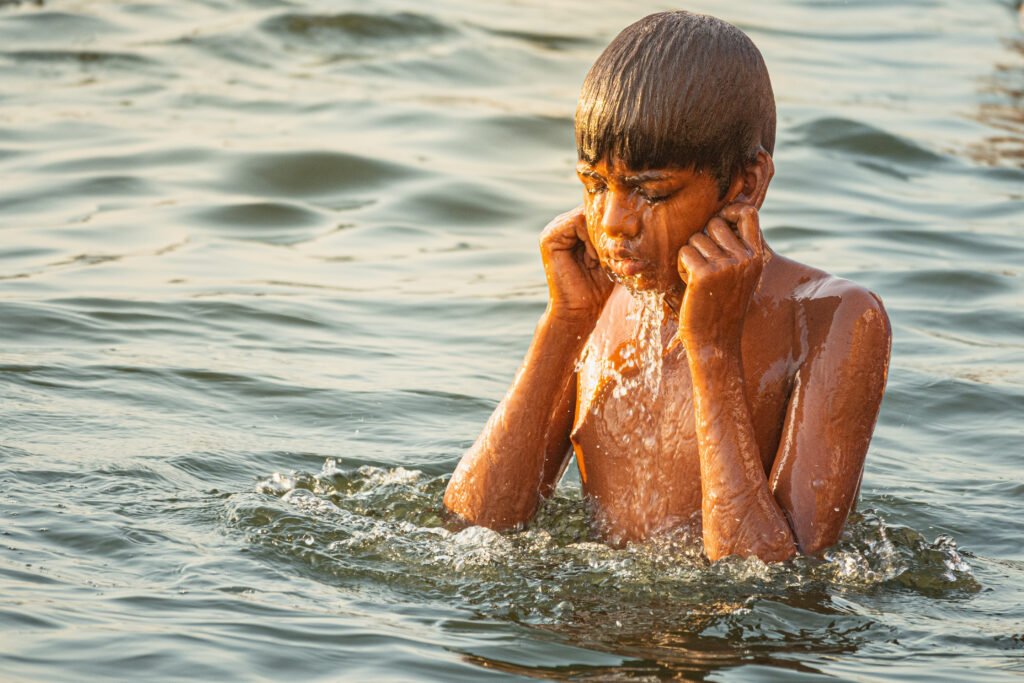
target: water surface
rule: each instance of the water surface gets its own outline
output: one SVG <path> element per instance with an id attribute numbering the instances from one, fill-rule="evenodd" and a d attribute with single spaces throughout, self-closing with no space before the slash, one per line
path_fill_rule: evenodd
<path id="1" fill-rule="evenodd" d="M 868 460 L 858 514 L 827 559 L 774 566 L 731 560 L 711 566 L 678 537 L 617 550 L 590 541 L 577 477 L 570 473 L 535 523 L 518 535 L 447 528 L 438 510 L 447 477 L 510 382 L 546 300 L 535 237 L 548 220 L 579 202 L 571 121 L 576 92 L 588 65 L 621 27 L 664 4 L 638 2 L 333 2 L 252 0 L 0 2 L 0 520 L 0 675 L 5 680 L 107 680 L 144 671 L 147 679 L 443 681 L 505 679 L 779 681 L 1010 681 L 1024 674 L 1024 551 L 1021 544 L 1024 287 L 1019 229 L 1024 211 L 1024 36 L 1008 1 L 691 2 L 743 27 L 765 52 L 780 107 L 777 172 L 761 219 L 776 250 L 867 285 L 886 301 L 895 336 L 889 388 Z"/>

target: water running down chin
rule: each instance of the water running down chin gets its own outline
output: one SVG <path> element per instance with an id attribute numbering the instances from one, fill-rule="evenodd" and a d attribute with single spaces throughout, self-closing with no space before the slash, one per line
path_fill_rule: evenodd
<path id="1" fill-rule="evenodd" d="M 1012 2 L 934 0 L 925 12 L 864 2 L 691 2 L 686 5 L 743 24 L 770 63 L 780 112 L 776 174 L 762 219 L 767 240 L 778 252 L 862 283 L 885 298 L 897 341 L 887 394 L 866 466 L 858 509 L 826 556 L 774 565 L 730 559 L 710 565 L 684 531 L 617 548 L 599 542 L 575 467 L 526 530 L 504 534 L 448 526 L 439 504 L 448 476 L 505 389 L 546 303 L 535 238 L 544 221 L 581 201 L 571 123 L 581 77 L 612 34 L 663 3 L 602 3 L 597 13 L 576 3 L 423 3 L 193 2 L 0 2 L 0 338 L 0 519 L 0 679 L 110 681 L 144 668 L 146 681 L 358 680 L 788 680 L 1018 681 L 1024 662 L 1024 563 L 1016 514 L 1024 487 L 1020 465 L 1022 247 L 1019 236 L 1024 128 L 1020 100 L 1024 53 Z M 634 337 L 657 315 L 637 305 Z M 622 282 L 641 300 L 646 282 Z M 655 377 L 629 378 L 633 392 Z"/>

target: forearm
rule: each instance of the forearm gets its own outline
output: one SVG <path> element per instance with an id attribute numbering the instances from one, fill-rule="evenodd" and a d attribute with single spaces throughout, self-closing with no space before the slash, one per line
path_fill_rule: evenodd
<path id="1" fill-rule="evenodd" d="M 527 354 L 507 394 L 491 416 L 479 437 L 459 463 L 446 490 L 444 501 L 447 508 L 472 523 L 499 529 L 515 526 L 532 518 L 542 494 L 546 495 L 553 486 L 565 459 L 573 416 L 574 374 L 575 363 L 586 340 L 583 327 L 572 322 L 559 319 L 547 311 L 539 322 Z"/>
<path id="2" fill-rule="evenodd" d="M 739 349 L 724 349 L 715 345 L 686 345 L 693 385 L 695 421 L 701 467 L 703 534 L 706 552 L 712 561 L 729 555 L 756 556 L 766 561 L 789 559 L 795 552 L 793 534 L 781 509 L 770 492 L 759 452 L 745 391 Z"/>

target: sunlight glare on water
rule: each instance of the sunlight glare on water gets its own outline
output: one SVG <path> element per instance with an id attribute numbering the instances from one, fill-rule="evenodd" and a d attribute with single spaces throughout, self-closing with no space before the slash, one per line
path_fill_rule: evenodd
<path id="1" fill-rule="evenodd" d="M 526 529 L 502 534 L 454 525 L 440 505 L 447 478 L 508 386 L 547 300 L 536 244 L 542 225 L 580 202 L 572 124 L 576 93 L 590 63 L 621 27 L 665 5 L 630 2 L 328 2 L 317 0 L 0 1 L 0 520 L 0 680 L 106 681 L 144 670 L 146 680 L 436 680 L 1012 681 L 1024 672 L 1024 563 L 1017 513 L 1024 487 L 1019 458 L 1024 387 L 1024 249 L 1018 240 L 1024 205 L 1024 41 L 1017 8 L 1010 0 L 874 2 L 691 2 L 686 8 L 718 14 L 747 31 L 764 52 L 779 104 L 776 172 L 760 220 L 775 251 L 861 283 L 882 296 L 894 326 L 893 364 L 857 507 L 839 543 L 822 557 L 769 566 L 755 560 L 705 561 L 698 540 L 681 532 L 615 548 L 596 540 L 575 468 Z M 640 385 L 660 386 L 666 312 L 658 298 L 639 293 L 632 312 L 640 345 L 622 350 L 623 366 L 603 368 L 624 400 Z M 653 420 L 652 406 L 636 405 L 634 419 Z"/>

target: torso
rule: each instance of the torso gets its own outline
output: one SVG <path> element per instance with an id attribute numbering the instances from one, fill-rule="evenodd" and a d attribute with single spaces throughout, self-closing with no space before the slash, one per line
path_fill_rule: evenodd
<path id="1" fill-rule="evenodd" d="M 605 307 L 584 352 L 578 371 L 576 415 L 571 436 L 585 493 L 592 505 L 597 529 L 608 542 L 617 543 L 644 539 L 658 533 L 682 527 L 699 532 L 701 504 L 700 464 L 695 432 L 689 367 L 682 344 L 674 343 L 678 319 L 666 305 L 637 299 L 622 287 L 616 287 Z M 775 255 L 762 274 L 762 282 L 748 312 L 741 342 L 745 388 L 766 475 L 773 465 L 795 373 L 809 344 L 797 289 L 824 274 Z"/>

